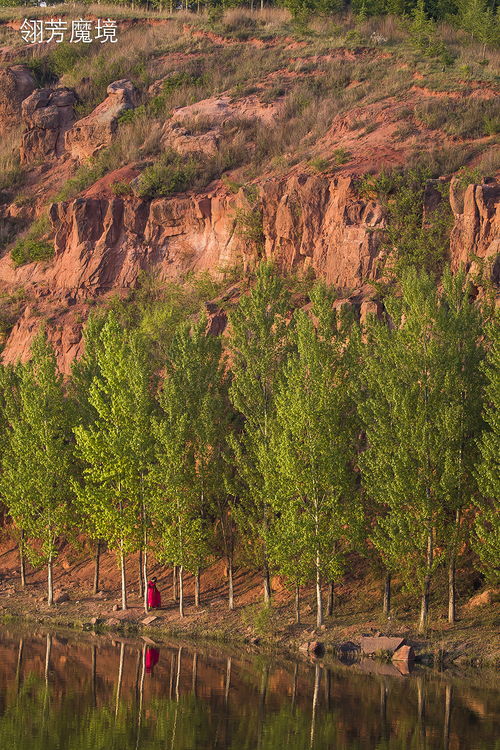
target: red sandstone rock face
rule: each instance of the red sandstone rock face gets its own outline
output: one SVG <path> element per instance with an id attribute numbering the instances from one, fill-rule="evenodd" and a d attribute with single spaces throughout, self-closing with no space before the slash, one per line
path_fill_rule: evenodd
<path id="1" fill-rule="evenodd" d="M 66 134 L 66 148 L 72 157 L 81 161 L 93 155 L 98 151 L 110 145 L 118 126 L 118 119 L 120 114 L 127 110 L 135 107 L 138 101 L 138 92 L 129 80 L 123 79 L 110 84 L 107 89 L 107 98 L 96 107 L 91 114 L 77 122 Z"/>
<path id="2" fill-rule="evenodd" d="M 238 262 L 246 264 L 255 259 L 256 250 L 239 236 L 235 219 L 237 209 L 249 209 L 243 190 L 236 195 L 217 190 L 201 195 L 186 194 L 150 201 L 137 198 L 111 196 L 104 186 L 102 191 L 92 189 L 76 200 L 53 204 L 50 214 L 55 234 L 55 259 L 49 263 L 31 264 L 15 269 L 8 255 L 0 259 L 0 283 L 10 288 L 22 286 L 43 301 L 48 316 L 55 307 L 59 310 L 50 333 L 64 371 L 69 371 L 71 359 L 80 351 L 81 319 L 85 317 L 86 301 L 104 294 L 133 287 L 141 270 L 151 270 L 164 279 L 177 279 L 190 270 L 199 271 L 207 269 L 215 273 Z M 270 178 L 258 186 L 266 255 L 288 270 L 310 267 L 359 305 L 362 318 L 379 310 L 370 297 L 367 282 L 377 278 L 383 255 L 380 238 L 385 223 L 381 208 L 376 202 L 360 200 L 352 190 L 352 178 L 345 176 L 330 177 L 301 173 L 279 178 Z M 454 267 L 469 260 L 472 253 L 486 258 L 497 252 L 500 238 L 499 189 L 496 184 L 469 186 L 466 192 L 463 211 L 457 214 L 452 236 L 452 263 Z M 31 341 L 43 316 L 28 308 L 11 333 L 4 352 L 6 362 L 27 357 Z M 214 326 L 218 330 L 226 324 L 213 309 Z"/>
<path id="3" fill-rule="evenodd" d="M 187 195 L 150 201 L 136 198 L 102 197 L 81 197 L 69 202 L 54 204 L 51 209 L 51 218 L 55 233 L 56 259 L 47 276 L 49 282 L 79 298 L 102 293 L 114 287 L 125 288 L 133 286 L 141 269 L 155 269 L 163 278 L 178 278 L 188 270 L 198 271 L 208 269 L 215 272 L 240 260 L 247 262 L 256 250 L 244 244 L 235 227 L 236 210 L 248 205 L 241 190 L 237 195 L 227 194 Z M 350 178 L 333 179 L 305 174 L 280 180 L 271 179 L 260 186 L 266 254 L 288 270 L 299 267 L 311 267 L 321 276 L 342 289 L 355 289 L 376 276 L 380 230 L 385 224 L 378 204 L 358 200 L 352 193 Z"/>
<path id="4" fill-rule="evenodd" d="M 313 268 L 317 274 L 341 289 L 354 290 L 370 279 L 376 278 L 378 262 L 381 258 L 379 246 L 380 231 L 385 225 L 381 207 L 373 201 L 364 201 L 357 198 L 352 189 L 352 179 L 348 177 L 328 178 L 320 175 L 300 174 L 282 181 L 268 180 L 261 188 L 266 255 L 275 259 L 288 270 L 301 266 Z"/>
<path id="5" fill-rule="evenodd" d="M 76 102 L 76 96 L 73 90 L 65 87 L 54 89 L 40 89 L 35 91 L 22 102 L 22 120 L 24 132 L 22 136 L 21 153 L 21 161 L 25 164 L 43 159 L 59 157 L 64 151 L 64 134 L 71 126 L 75 118 L 74 106 Z"/>
<path id="6" fill-rule="evenodd" d="M 15 65 L 0 70 L 0 134 L 18 123 L 20 114 L 22 102 L 33 92 L 36 86 L 34 78 L 29 68 L 24 65 Z"/>
<path id="7" fill-rule="evenodd" d="M 457 194 L 456 181 L 452 181 L 452 186 L 450 192 L 450 201 L 455 217 L 455 222 L 451 235 L 450 245 L 452 264 L 452 268 L 456 269 L 461 265 L 472 271 L 477 270 L 477 264 L 472 259 L 473 255 L 491 262 L 491 280 L 497 285 L 500 281 L 500 184 L 494 180 L 489 180 L 480 185 L 469 185 L 464 193 L 463 207 Z"/>

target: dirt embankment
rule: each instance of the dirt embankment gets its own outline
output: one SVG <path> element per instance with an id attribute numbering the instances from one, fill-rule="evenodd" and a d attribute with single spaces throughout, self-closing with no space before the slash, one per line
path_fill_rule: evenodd
<path id="1" fill-rule="evenodd" d="M 101 592 L 95 596 L 91 594 L 94 568 L 87 552 L 76 553 L 69 547 L 62 548 L 55 570 L 56 595 L 68 600 L 51 607 L 46 604 L 45 570 L 28 568 L 27 587 L 20 589 L 18 549 L 10 542 L 4 542 L 0 548 L 0 617 L 7 621 L 13 618 L 49 625 L 147 634 L 153 638 L 178 637 L 214 639 L 234 644 L 246 642 L 252 645 L 296 651 L 304 642 L 318 640 L 330 651 L 348 641 L 358 643 L 363 635 L 380 633 L 405 637 L 414 647 L 418 657 L 435 662 L 481 665 L 500 663 L 500 640 L 497 633 L 500 620 L 500 592 L 486 590 L 462 600 L 457 623 L 452 627 L 446 622 L 444 602 L 434 604 L 429 631 L 424 639 L 415 632 L 416 611 L 396 582 L 393 598 L 394 608 L 389 621 L 381 613 L 381 581 L 367 578 L 359 564 L 351 568 L 350 575 L 336 587 L 334 613 L 320 630 L 315 627 L 314 591 L 306 587 L 302 594 L 301 625 L 295 624 L 293 596 L 279 577 L 273 578 L 273 608 L 265 611 L 262 606 L 262 582 L 259 575 L 243 567 L 237 569 L 235 577 L 235 610 L 229 611 L 227 603 L 227 582 L 223 561 L 217 561 L 203 571 L 201 579 L 201 600 L 199 608 L 194 606 L 194 576 L 185 575 L 185 616 L 180 619 L 178 604 L 173 598 L 172 570 L 154 563 L 151 567 L 151 575 L 156 575 L 162 596 L 162 608 L 145 615 L 139 595 L 139 566 L 137 554 L 129 558 L 127 575 L 129 607 L 126 611 L 117 610 L 120 601 L 119 572 L 115 556 L 111 553 L 103 553 L 101 563 Z M 147 616 L 155 619 L 144 623 Z"/>

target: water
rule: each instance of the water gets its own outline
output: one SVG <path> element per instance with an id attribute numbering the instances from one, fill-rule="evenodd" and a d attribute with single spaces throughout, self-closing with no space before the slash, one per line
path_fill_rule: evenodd
<path id="1" fill-rule="evenodd" d="M 241 650 L 189 644 L 149 645 L 145 642 L 90 635 L 80 637 L 17 631 L 4 627 L 0 629 L 0 747 L 9 750 L 177 750 L 300 750 L 314 748 L 318 750 L 435 750 L 491 750 L 500 748 L 500 694 L 492 673 L 470 673 L 467 677 L 418 669 L 404 676 L 391 665 L 372 662 L 348 665 L 332 662 L 326 665 L 246 654 Z"/>

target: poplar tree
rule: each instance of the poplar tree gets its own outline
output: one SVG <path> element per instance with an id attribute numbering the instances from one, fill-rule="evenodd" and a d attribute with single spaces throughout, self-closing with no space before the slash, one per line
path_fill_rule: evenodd
<path id="1" fill-rule="evenodd" d="M 477 479 L 482 496 L 480 503 L 480 511 L 476 521 L 475 530 L 474 547 L 481 561 L 486 576 L 496 584 L 500 578 L 500 317 L 498 310 L 487 328 L 488 339 L 488 352 L 482 368 L 487 380 L 485 391 L 484 410 L 483 415 L 486 426 L 479 442 L 480 458 L 477 468 Z"/>
<path id="2" fill-rule="evenodd" d="M 99 367 L 97 355 L 101 345 L 101 333 L 105 320 L 105 316 L 90 315 L 83 330 L 84 353 L 72 362 L 71 377 L 68 384 L 68 391 L 74 412 L 74 423 L 88 428 L 98 417 L 98 413 L 90 400 L 90 388 L 94 379 L 99 377 Z M 83 512 L 81 520 L 92 542 L 95 546 L 95 560 L 93 593 L 97 594 L 99 590 L 100 562 L 102 541 L 98 536 L 98 532 L 94 525 L 94 517 L 90 514 Z M 83 469 L 82 463 L 78 462 L 77 469 L 80 476 Z M 75 512 L 84 511 L 80 504 L 76 504 Z"/>
<path id="3" fill-rule="evenodd" d="M 97 413 L 97 418 L 87 426 L 79 425 L 75 428 L 78 455 L 83 464 L 83 483 L 75 485 L 76 493 L 84 513 L 90 517 L 93 529 L 118 555 L 121 573 L 122 609 L 127 609 L 125 557 L 141 545 L 147 549 L 149 520 L 148 474 L 151 469 L 152 456 L 151 420 L 153 405 L 151 394 L 151 377 L 145 345 L 138 333 L 125 330 L 111 313 L 101 331 L 101 347 L 97 354 L 99 373 L 90 384 L 89 401 Z"/>
<path id="4" fill-rule="evenodd" d="M 266 489 L 266 466 L 261 464 L 261 458 L 268 452 L 271 439 L 271 428 L 275 413 L 275 395 L 276 385 L 288 346 L 286 316 L 289 309 L 289 296 L 282 281 L 271 264 L 263 263 L 257 269 L 256 284 L 250 293 L 241 298 L 237 307 L 230 316 L 230 334 L 229 347 L 233 378 L 230 387 L 230 400 L 243 422 L 240 433 L 230 438 L 238 480 L 232 490 L 238 501 L 232 508 L 246 543 L 248 556 L 255 567 L 262 571 L 264 586 L 264 602 L 269 603 L 271 594 L 269 563 L 266 541 L 272 517 L 272 505 Z"/>
<path id="5" fill-rule="evenodd" d="M 227 424 L 227 405 L 223 399 L 224 375 L 220 337 L 207 335 L 207 317 L 203 316 L 193 325 L 187 322 L 180 325 L 172 343 L 165 366 L 165 378 L 158 399 L 162 414 L 154 423 L 154 434 L 157 441 L 157 454 L 158 466 L 154 476 L 156 488 L 156 516 L 161 526 L 161 557 L 179 566 L 180 597 L 179 602 L 181 617 L 184 612 L 184 597 L 183 574 L 185 569 L 195 575 L 195 604 L 199 605 L 199 572 L 209 553 L 209 517 L 216 497 L 223 491 L 222 456 Z"/>
<path id="6" fill-rule="evenodd" d="M 462 269 L 453 276 L 447 268 L 443 277 L 443 291 L 441 295 L 438 319 L 444 351 L 443 379 L 442 383 L 443 399 L 440 424 L 441 444 L 443 459 L 440 491 L 445 509 L 445 524 L 444 543 L 447 554 L 448 580 L 448 621 L 454 624 L 456 615 L 456 591 L 455 574 L 457 557 L 462 544 L 467 541 L 471 512 L 477 492 L 477 486 L 474 471 L 478 458 L 477 442 L 482 428 L 481 412 L 482 408 L 483 376 L 480 368 L 484 353 L 480 341 L 482 334 L 482 318 L 480 306 L 471 302 L 469 284 Z"/>
<path id="7" fill-rule="evenodd" d="M 443 408 L 447 402 L 448 395 L 443 387 L 446 368 L 445 348 L 439 327 L 437 293 L 433 281 L 426 275 L 409 270 L 402 282 L 402 299 L 388 298 L 385 305 L 392 322 L 370 320 L 363 372 L 365 395 L 359 409 L 365 428 L 368 447 L 359 459 L 367 495 L 386 508 L 386 513 L 379 517 L 373 538 L 389 570 L 398 571 L 409 588 L 416 588 L 421 596 L 419 631 L 425 630 L 428 616 L 431 582 L 440 558 L 436 553 L 437 543 L 441 542 L 445 509 L 441 484 L 446 456 L 443 446 Z"/>
<path id="8" fill-rule="evenodd" d="M 18 380 L 18 368 L 13 366 L 0 364 L 0 467 L 3 460 L 9 436 L 10 415 L 17 410 Z M 13 524 L 12 534 L 17 542 L 19 552 L 21 585 L 24 589 L 26 583 L 25 557 L 24 550 L 24 539 L 25 535 L 24 530 Z M 6 503 L 4 503 L 3 514 L 5 523 L 5 515 L 8 515 L 9 509 Z"/>
<path id="9" fill-rule="evenodd" d="M 48 604 L 53 605 L 53 562 L 57 555 L 57 538 L 69 528 L 72 466 L 72 439 L 70 415 L 53 349 L 46 339 L 45 332 L 41 331 L 33 342 L 30 361 L 19 368 L 18 396 L 14 408 L 9 410 L 9 426 L 0 480 L 0 492 L 16 525 L 25 532 L 29 540 L 28 552 L 33 561 L 44 563 L 47 567 Z"/>
<path id="10" fill-rule="evenodd" d="M 275 431 L 268 455 L 268 492 L 273 497 L 276 516 L 271 533 L 274 543 L 271 547 L 280 570 L 294 578 L 297 585 L 310 581 L 315 581 L 317 606 L 317 626 L 323 624 L 322 582 L 338 580 L 342 574 L 345 553 L 349 543 L 356 540 L 361 521 L 360 507 L 355 498 L 353 464 L 356 453 L 356 413 L 351 387 L 350 350 L 344 326 L 338 324 L 332 309 L 332 295 L 321 284 L 312 291 L 313 313 L 317 320 L 317 326 L 303 310 L 296 313 L 295 349 L 284 366 L 283 377 L 277 389 Z"/>

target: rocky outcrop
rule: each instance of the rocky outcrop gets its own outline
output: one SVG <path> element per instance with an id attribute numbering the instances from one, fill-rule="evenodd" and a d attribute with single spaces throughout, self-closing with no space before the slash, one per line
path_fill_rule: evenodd
<path id="1" fill-rule="evenodd" d="M 216 192 L 203 195 L 183 195 L 150 201 L 132 197 L 82 197 L 70 202 L 53 204 L 51 218 L 55 233 L 56 256 L 52 271 L 54 283 L 60 288 L 71 289 L 77 297 L 99 294 L 113 287 L 131 287 L 142 269 L 153 268 L 164 278 L 178 278 L 189 270 L 199 271 L 209 269 L 214 272 L 240 261 L 247 265 L 255 259 L 257 248 L 238 233 L 238 211 L 251 211 L 244 192 L 235 195 Z M 262 205 L 262 231 L 265 242 L 264 255 L 274 259 L 286 270 L 309 267 L 343 290 L 359 288 L 366 280 L 376 277 L 379 252 L 378 230 L 384 226 L 382 211 L 375 203 L 358 200 L 352 193 L 350 178 L 329 178 L 304 174 L 282 180 L 269 180 L 260 187 L 260 201 Z"/>
<path id="2" fill-rule="evenodd" d="M 478 263 L 474 260 L 474 256 L 487 262 L 491 279 L 496 284 L 500 283 L 500 185 L 495 179 L 486 180 L 480 185 L 469 185 L 463 193 L 457 180 L 452 180 L 450 191 L 450 202 L 455 218 L 450 240 L 450 250 L 453 269 L 457 269 L 460 265 L 473 272 L 478 270 Z"/>
<path id="3" fill-rule="evenodd" d="M 69 88 L 64 87 L 55 89 L 48 88 L 36 90 L 22 102 L 22 118 L 23 130 L 21 148 L 21 163 L 31 163 L 43 159 L 50 159 L 60 156 L 64 151 L 64 134 L 71 126 L 75 118 L 74 106 L 76 102 L 75 92 Z"/>
<path id="4" fill-rule="evenodd" d="M 209 98 L 175 110 L 172 116 L 164 125 L 162 135 L 162 144 L 164 148 L 171 148 L 182 154 L 197 153 L 202 153 L 209 156 L 216 154 L 223 143 L 228 129 L 237 128 L 243 131 L 246 124 L 254 125 L 258 122 L 262 122 L 272 127 L 274 123 L 274 119 L 279 107 L 275 104 L 264 105 L 254 96 L 235 102 L 229 95 Z"/>
<path id="5" fill-rule="evenodd" d="M 32 73 L 28 67 L 24 65 L 15 65 L 0 70 L 0 134 L 19 123 L 22 103 L 36 88 L 36 84 Z"/>
<path id="6" fill-rule="evenodd" d="M 160 278 L 177 280 L 190 271 L 210 270 L 215 275 L 238 263 L 247 268 L 260 257 L 272 258 L 286 271 L 310 269 L 336 287 L 340 294 L 337 305 L 354 304 L 359 310 L 362 319 L 381 312 L 380 304 L 373 300 L 369 283 L 379 277 L 385 254 L 381 241 L 385 220 L 382 208 L 374 201 L 360 199 L 356 194 L 351 176 L 329 176 L 298 171 L 281 178 L 273 176 L 256 186 L 256 199 L 250 203 L 244 188 L 235 194 L 218 187 L 212 191 L 147 200 L 133 196 L 115 197 L 110 189 L 113 175 L 108 175 L 75 200 L 53 204 L 50 213 L 55 239 L 55 256 L 51 263 L 31 264 L 15 269 L 8 255 L 0 259 L 0 282 L 11 289 L 22 286 L 49 309 L 50 305 L 60 310 L 52 337 L 63 369 L 67 370 L 72 357 L 80 351 L 80 327 L 88 302 L 111 291 L 119 292 L 134 286 L 141 271 L 150 270 Z M 489 183 L 466 188 L 463 212 L 457 214 L 452 236 L 452 261 L 454 268 L 464 261 L 470 266 L 472 254 L 489 258 L 498 251 L 499 233 L 498 185 Z M 8 361 L 28 356 L 29 344 L 40 322 L 41 312 L 28 309 L 14 328 L 5 349 L 4 358 Z M 239 223 L 245 213 L 260 223 L 262 242 L 253 243 L 244 236 Z M 212 329 L 221 331 L 227 322 L 216 307 L 210 311 Z"/>
<path id="7" fill-rule="evenodd" d="M 123 79 L 110 84 L 107 89 L 107 98 L 96 107 L 91 114 L 77 122 L 66 134 L 66 147 L 73 158 L 81 161 L 93 155 L 102 149 L 110 145 L 118 127 L 118 119 L 123 112 L 136 106 L 138 101 L 138 92 L 130 80 Z"/>

